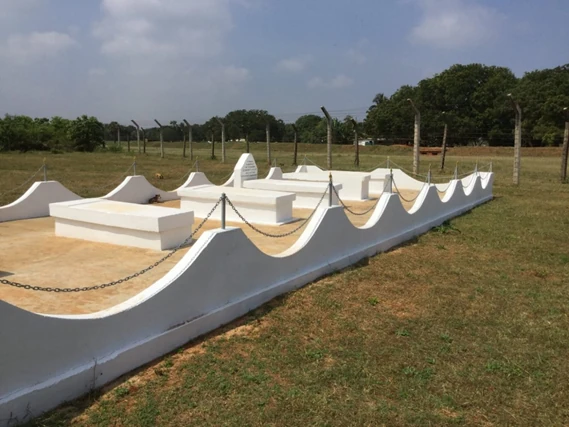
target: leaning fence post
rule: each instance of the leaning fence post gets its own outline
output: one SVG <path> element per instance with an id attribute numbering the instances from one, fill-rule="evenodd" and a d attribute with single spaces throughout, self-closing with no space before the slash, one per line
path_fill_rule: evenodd
<path id="1" fill-rule="evenodd" d="M 43 166 L 44 178 L 44 182 L 47 182 L 47 167 L 46 160 L 44 157 L 43 162 Z"/>
<path id="2" fill-rule="evenodd" d="M 334 191 L 332 174 L 330 172 L 329 177 L 329 207 L 332 207 L 333 203 L 333 191 Z"/>
<path id="3" fill-rule="evenodd" d="M 457 180 L 458 178 L 458 162 L 456 162 L 456 164 L 454 172 L 454 179 Z"/>
<path id="4" fill-rule="evenodd" d="M 226 226 L 226 195 L 224 192 L 221 196 L 221 228 L 225 230 Z"/>
<path id="5" fill-rule="evenodd" d="M 133 176 L 136 176 L 136 157 L 134 157 L 133 170 Z"/>

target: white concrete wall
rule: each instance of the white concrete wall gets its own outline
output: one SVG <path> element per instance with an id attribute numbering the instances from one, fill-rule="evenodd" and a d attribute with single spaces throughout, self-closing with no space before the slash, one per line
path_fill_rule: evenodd
<path id="1" fill-rule="evenodd" d="M 433 186 L 423 189 L 411 212 L 404 209 L 397 195 L 384 194 L 366 225 L 360 229 L 352 225 L 341 207 L 320 208 L 297 242 L 285 252 L 273 257 L 260 252 L 240 229 L 214 230 L 205 232 L 171 271 L 140 294 L 119 305 L 99 313 L 77 316 L 49 316 L 28 312 L 0 300 L 0 426 L 8 425 L 8 419 L 22 419 L 29 411 L 36 415 L 98 387 L 242 315 L 281 294 L 300 287 L 318 278 L 408 240 L 492 198 L 493 174 L 487 174 L 483 179 L 477 176 L 466 191 L 460 181 L 453 181 L 442 202 Z"/>
<path id="2" fill-rule="evenodd" d="M 158 189 L 148 182 L 144 176 L 139 175 L 137 176 L 129 176 L 115 189 L 101 198 L 103 199 L 138 204 L 144 204 L 148 203 L 148 200 L 156 195 L 160 195 L 162 201 L 167 201 L 180 199 L 176 191 L 169 192 Z"/>
<path id="3" fill-rule="evenodd" d="M 49 216 L 49 204 L 81 199 L 81 197 L 75 194 L 56 181 L 48 181 L 44 182 L 37 182 L 32 185 L 29 190 L 18 199 L 12 203 L 8 205 L 0 207 L 0 222 L 27 219 Z"/>

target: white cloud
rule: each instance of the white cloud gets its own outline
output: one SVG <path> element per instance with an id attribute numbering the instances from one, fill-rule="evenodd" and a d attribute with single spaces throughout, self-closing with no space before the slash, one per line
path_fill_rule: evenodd
<path id="1" fill-rule="evenodd" d="M 423 13 L 420 23 L 411 31 L 410 41 L 438 48 L 452 49 L 475 46 L 485 43 L 496 37 L 504 18 L 497 10 L 468 0 L 416 0 Z"/>
<path id="2" fill-rule="evenodd" d="M 77 43 L 69 34 L 54 32 L 35 32 L 28 34 L 13 34 L 8 37 L 6 41 L 0 43 L 0 55 L 9 61 L 19 64 L 27 64 L 42 59 L 54 57 L 77 45 Z"/>
<path id="3" fill-rule="evenodd" d="M 101 52 L 114 57 L 157 55 L 164 57 L 210 57 L 219 54 L 223 49 L 224 38 L 232 27 L 232 20 L 227 0 L 102 0 L 102 7 L 104 18 L 94 26 L 94 35 L 102 41 Z"/>
<path id="4" fill-rule="evenodd" d="M 309 80 L 307 84 L 309 88 L 327 88 L 338 89 L 345 88 L 351 86 L 355 83 L 353 79 L 347 76 L 341 74 L 329 80 L 326 80 L 320 77 L 316 77 Z"/>
<path id="5" fill-rule="evenodd" d="M 279 71 L 284 71 L 294 73 L 299 73 L 305 70 L 306 68 L 312 60 L 312 57 L 309 55 L 301 55 L 303 56 L 294 57 L 282 60 L 277 63 L 276 68 Z"/>
<path id="6" fill-rule="evenodd" d="M 363 51 L 368 46 L 369 42 L 366 38 L 359 40 L 355 47 L 350 48 L 346 53 L 347 58 L 352 62 L 358 65 L 363 65 L 367 63 L 367 57 Z"/>

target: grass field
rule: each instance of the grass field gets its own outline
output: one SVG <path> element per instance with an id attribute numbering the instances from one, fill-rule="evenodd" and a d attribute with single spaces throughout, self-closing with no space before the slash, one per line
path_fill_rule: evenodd
<path id="1" fill-rule="evenodd" d="M 447 173 L 459 162 L 462 172 L 492 159 L 495 173 L 494 200 L 413 241 L 277 299 L 237 321 L 124 378 L 101 391 L 64 406 L 29 424 L 33 426 L 92 426 L 285 425 L 289 426 L 402 425 L 569 425 L 569 185 L 558 184 L 560 159 L 557 150 L 523 150 L 521 186 L 512 187 L 512 149 L 457 149 L 449 152 Z M 120 178 L 132 159 L 125 154 L 89 154 L 49 155 L 50 176 L 83 196 L 104 194 L 91 189 Z M 174 189 L 191 164 L 171 148 L 162 162 L 152 149 L 152 155 L 138 157 L 140 174 L 164 173 L 165 181 L 151 181 L 164 189 Z M 0 194 L 25 180 L 41 165 L 42 154 L 0 154 Z M 373 147 L 362 151 L 362 169 L 370 169 L 388 157 L 407 168 L 412 164 L 409 149 Z M 200 168 L 218 183 L 229 173 L 240 152 L 233 146 L 226 166 L 208 160 L 208 146 L 198 149 Z M 345 147 L 335 147 L 335 166 L 350 169 L 353 156 Z M 291 146 L 274 144 L 273 155 L 290 170 Z M 318 164 L 325 164 L 325 148 L 301 146 L 301 152 Z M 423 157 L 423 171 L 441 160 L 437 157 Z M 264 145 L 254 146 L 257 161 L 262 164 Z M 17 194 L 2 197 L 0 203 L 10 202 Z"/>

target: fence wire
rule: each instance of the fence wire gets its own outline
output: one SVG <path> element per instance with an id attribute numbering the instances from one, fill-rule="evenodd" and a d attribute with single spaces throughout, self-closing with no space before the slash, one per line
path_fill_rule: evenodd
<path id="1" fill-rule="evenodd" d="M 43 170 L 44 170 L 45 165 L 42 165 L 33 175 L 24 182 L 16 187 L 8 191 L 1 194 L 0 193 L 0 197 L 10 194 L 18 190 L 23 187 L 30 182 Z"/>
<path id="2" fill-rule="evenodd" d="M 159 266 L 174 255 L 181 249 L 188 244 L 201 229 L 210 218 L 221 202 L 222 198 L 220 198 L 207 215 L 198 226 L 190 235 L 188 238 L 162 258 L 149 266 L 135 273 L 120 279 L 99 285 L 79 288 L 70 288 L 44 287 L 25 284 L 14 282 L 4 279 L 0 279 L 0 284 L 6 285 L 27 290 L 43 292 L 66 293 L 73 293 L 93 291 L 115 286 L 127 282 L 144 274 Z"/>

